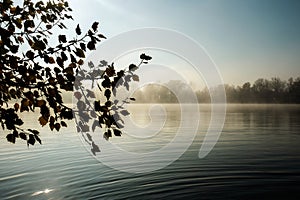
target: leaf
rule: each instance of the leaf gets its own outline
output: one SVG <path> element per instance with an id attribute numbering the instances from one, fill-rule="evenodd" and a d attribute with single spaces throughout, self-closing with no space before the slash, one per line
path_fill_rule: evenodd
<path id="1" fill-rule="evenodd" d="M 140 55 L 140 59 L 144 60 L 148 61 L 146 60 L 150 60 L 153 58 L 149 56 L 143 53 L 143 54 Z"/>
<path id="2" fill-rule="evenodd" d="M 124 85 L 129 92 L 129 86 L 128 82 L 124 82 Z"/>
<path id="3" fill-rule="evenodd" d="M 66 127 L 67 127 L 67 124 L 63 121 L 61 121 L 61 126 Z"/>
<path id="4" fill-rule="evenodd" d="M 137 69 L 138 67 L 134 64 L 130 64 L 129 66 L 129 70 L 132 70 L 133 71 Z"/>
<path id="5" fill-rule="evenodd" d="M 30 129 L 26 129 L 29 131 L 34 134 L 39 134 L 39 131 Z"/>
<path id="6" fill-rule="evenodd" d="M 41 139 L 36 135 L 34 135 L 36 141 L 37 141 L 41 144 L 42 144 Z"/>
<path id="7" fill-rule="evenodd" d="M 133 80 L 138 82 L 139 80 L 139 76 L 135 74 L 132 76 L 132 78 Z"/>
<path id="8" fill-rule="evenodd" d="M 64 119 L 69 119 L 69 120 L 73 119 L 73 114 L 72 110 L 68 109 L 70 110 L 64 109 L 63 108 L 60 114 L 61 118 Z"/>
<path id="9" fill-rule="evenodd" d="M 15 103 L 14 106 L 15 111 L 17 112 L 19 108 L 20 107 L 18 103 Z"/>
<path id="10" fill-rule="evenodd" d="M 47 119 L 45 119 L 42 115 L 39 119 L 40 124 L 43 126 L 47 124 L 48 123 Z"/>
<path id="11" fill-rule="evenodd" d="M 30 59 L 33 60 L 34 58 L 34 53 L 30 50 L 26 52 L 26 56 Z"/>
<path id="12" fill-rule="evenodd" d="M 88 133 L 86 133 L 86 137 L 87 137 L 89 141 L 93 141 L 92 138 L 92 136 Z"/>
<path id="13" fill-rule="evenodd" d="M 36 105 L 37 107 L 41 107 L 45 105 L 46 105 L 46 101 L 44 100 L 37 100 Z"/>
<path id="14" fill-rule="evenodd" d="M 130 114 L 127 110 L 123 110 L 119 112 L 124 116 L 126 116 Z"/>
<path id="15" fill-rule="evenodd" d="M 77 109 L 82 112 L 83 111 L 86 109 L 86 103 L 84 103 L 84 102 L 80 100 L 80 101 L 77 102 Z"/>
<path id="16" fill-rule="evenodd" d="M 104 60 L 101 60 L 99 66 L 102 67 L 107 66 L 108 62 Z"/>
<path id="17" fill-rule="evenodd" d="M 94 107 L 95 111 L 100 111 L 101 110 L 100 101 L 95 101 L 94 103 Z"/>
<path id="18" fill-rule="evenodd" d="M 92 153 L 96 156 L 96 152 L 101 152 L 98 146 L 99 145 L 96 145 L 93 141 L 92 144 L 92 150 L 91 148 Z"/>
<path id="19" fill-rule="evenodd" d="M 86 89 L 88 90 L 86 90 L 87 92 L 86 96 L 91 98 L 95 98 L 96 97 L 94 92 L 90 90 Z"/>
<path id="20" fill-rule="evenodd" d="M 20 43 L 24 43 L 24 41 L 23 37 L 19 36 L 17 37 L 19 38 L 17 38 Z"/>
<path id="21" fill-rule="evenodd" d="M 109 140 L 110 137 L 112 137 L 111 131 L 109 130 L 103 134 L 104 139 Z"/>
<path id="22" fill-rule="evenodd" d="M 29 138 L 27 141 L 27 145 L 29 146 L 29 144 L 34 145 L 35 143 L 35 139 L 33 135 L 31 134 L 30 133 Z"/>
<path id="23" fill-rule="evenodd" d="M 96 112 L 92 110 L 91 112 L 90 110 L 90 115 L 92 118 L 96 118 L 97 117 Z"/>
<path id="24" fill-rule="evenodd" d="M 8 134 L 6 137 L 8 142 L 15 143 L 15 136 L 12 134 Z"/>
<path id="25" fill-rule="evenodd" d="M 112 103 L 111 101 L 107 101 L 106 103 L 105 101 L 105 106 L 107 107 L 111 107 Z"/>
<path id="26" fill-rule="evenodd" d="M 94 132 L 96 127 L 99 126 L 99 121 L 98 120 L 94 120 L 92 127 L 92 131 Z"/>
<path id="27" fill-rule="evenodd" d="M 79 92 L 78 91 L 74 92 L 74 95 L 76 99 L 80 100 L 82 96 L 83 95 Z"/>
<path id="28" fill-rule="evenodd" d="M 95 50 L 95 43 L 93 41 L 89 41 L 91 42 L 88 42 L 87 47 L 89 50 Z"/>
<path id="29" fill-rule="evenodd" d="M 66 43 L 67 42 L 66 38 L 66 35 L 59 35 L 58 38 L 59 42 Z"/>
<path id="30" fill-rule="evenodd" d="M 105 78 L 104 82 L 103 80 L 101 84 L 104 88 L 109 88 L 111 86 L 111 82 L 109 78 L 107 76 L 103 77 Z"/>
<path id="31" fill-rule="evenodd" d="M 54 64 L 55 62 L 54 58 L 53 57 L 49 57 L 49 61 L 47 61 L 51 64 Z"/>
<path id="32" fill-rule="evenodd" d="M 84 132 L 89 132 L 89 126 L 88 125 L 84 125 L 81 127 L 81 131 Z"/>
<path id="33" fill-rule="evenodd" d="M 56 123 L 54 126 L 54 127 L 58 132 L 60 130 L 61 126 L 59 123 Z"/>
<path id="34" fill-rule="evenodd" d="M 27 136 L 24 132 L 20 132 L 22 133 L 19 133 L 19 137 L 24 140 L 27 140 Z"/>
<path id="35" fill-rule="evenodd" d="M 84 43 L 80 43 L 80 48 L 84 51 L 86 51 L 86 45 Z"/>
<path id="36" fill-rule="evenodd" d="M 99 22 L 94 22 L 92 26 L 93 31 L 96 32 L 98 28 Z"/>
<path id="37" fill-rule="evenodd" d="M 77 35 L 80 35 L 81 34 L 81 30 L 79 26 L 79 24 L 78 24 L 75 30 Z"/>
<path id="38" fill-rule="evenodd" d="M 114 131 L 114 135 L 117 136 L 121 136 L 122 132 L 120 130 L 116 129 L 112 130 Z"/>
<path id="39" fill-rule="evenodd" d="M 104 93 L 104 94 L 108 101 L 110 99 L 111 95 L 111 91 L 108 89 L 106 89 Z"/>
<path id="40" fill-rule="evenodd" d="M 108 39 L 102 34 L 98 34 L 98 37 L 101 38 Z"/>
<path id="41" fill-rule="evenodd" d="M 85 55 L 82 49 L 76 48 L 76 52 L 74 52 L 78 57 L 85 58 Z"/>
<path id="42" fill-rule="evenodd" d="M 62 50 L 61 55 L 61 57 L 63 61 L 69 60 L 68 59 L 68 58 L 64 52 Z"/>
<path id="43" fill-rule="evenodd" d="M 113 66 L 113 63 L 111 67 L 107 67 L 105 71 L 107 75 L 107 76 L 111 77 L 115 75 L 115 70 Z"/>

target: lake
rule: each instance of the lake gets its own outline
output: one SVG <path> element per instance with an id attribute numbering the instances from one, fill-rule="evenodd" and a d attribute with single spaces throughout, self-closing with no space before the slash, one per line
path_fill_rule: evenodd
<path id="1" fill-rule="evenodd" d="M 61 132 L 52 132 L 45 128 L 40 128 L 43 145 L 36 145 L 28 148 L 24 142 L 17 140 L 17 144 L 8 144 L 2 130 L 0 145 L 0 199 L 300 199 L 300 105 L 255 105 L 229 104 L 227 108 L 226 119 L 222 133 L 217 143 L 213 149 L 205 158 L 199 159 L 198 154 L 210 120 L 210 110 L 209 105 L 199 105 L 201 118 L 196 135 L 188 149 L 176 160 L 163 168 L 145 173 L 130 173 L 117 170 L 101 163 L 101 156 L 109 158 L 117 165 L 133 170 L 139 170 L 150 166 L 157 166 L 165 161 L 165 154 L 158 154 L 150 160 L 146 159 L 142 162 L 131 163 L 120 156 L 115 156 L 114 151 L 108 151 L 100 145 L 101 152 L 94 158 L 87 147 L 81 136 L 76 131 L 74 123 L 69 122 L 69 127 Z M 163 124 L 164 128 L 155 134 L 147 137 L 155 126 L 130 133 L 130 127 L 123 136 L 113 138 L 109 141 L 127 152 L 134 152 L 139 154 L 155 152 L 171 142 L 182 120 L 190 121 L 194 118 L 181 119 L 180 107 L 176 105 L 164 105 L 165 109 L 164 113 L 154 111 L 152 120 L 157 126 Z M 131 113 L 132 119 L 142 127 L 151 121 L 148 112 L 149 105 L 132 105 L 128 108 Z M 37 123 L 37 118 L 35 114 L 22 113 L 24 119 L 30 126 Z M 170 155 L 177 153 L 181 150 L 181 142 L 177 143 Z M 166 116 L 166 121 L 162 123 L 162 116 Z M 190 131 L 187 126 L 185 130 Z"/>

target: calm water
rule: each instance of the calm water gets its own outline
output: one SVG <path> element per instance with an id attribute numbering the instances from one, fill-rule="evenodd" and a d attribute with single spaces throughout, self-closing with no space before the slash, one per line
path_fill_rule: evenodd
<path id="1" fill-rule="evenodd" d="M 69 128 L 60 133 L 50 132 L 46 129 L 42 129 L 42 135 L 43 145 L 37 145 L 28 149 L 25 143 L 18 141 L 16 145 L 8 144 L 3 133 L 1 134 L 0 165 L 0 199 L 300 199 L 300 106 L 290 105 L 228 105 L 226 120 L 221 137 L 212 152 L 203 159 L 198 159 L 198 152 L 210 118 L 208 105 L 201 105 L 200 108 L 202 117 L 197 135 L 193 143 L 185 153 L 176 161 L 165 168 L 147 174 L 132 174 L 118 171 L 102 164 L 87 151 L 81 141 L 80 136 L 74 131 L 75 127 L 71 122 Z M 149 152 L 160 148 L 172 139 L 174 132 L 180 123 L 180 112 L 177 106 L 168 105 L 166 111 L 168 117 L 163 130 L 157 137 L 138 141 L 126 135 L 120 138 L 115 138 L 111 141 L 127 151 Z M 140 124 L 150 122 L 146 107 L 136 106 L 130 108 L 133 118 Z M 157 160 L 130 167 L 140 168 L 150 163 L 160 162 L 159 154 Z M 32 124 L 37 119 L 27 114 L 25 119 Z M 126 165 L 122 158 L 114 158 L 116 162 Z M 103 150 L 101 153 L 113 157 Z M 155 118 L 160 119 L 159 114 Z"/>

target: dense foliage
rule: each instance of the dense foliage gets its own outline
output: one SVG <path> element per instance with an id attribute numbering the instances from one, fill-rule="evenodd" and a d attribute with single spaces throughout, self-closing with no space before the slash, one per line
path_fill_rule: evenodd
<path id="1" fill-rule="evenodd" d="M 7 141 L 15 143 L 17 137 L 27 141 L 28 144 L 34 145 L 36 141 L 41 143 L 38 130 L 21 128 L 24 122 L 19 116 L 19 112 L 27 112 L 39 110 L 40 114 L 38 120 L 41 126 L 48 125 L 50 129 L 58 131 L 63 127 L 67 126 L 66 120 L 74 119 L 73 110 L 64 103 L 62 96 L 62 91 L 73 91 L 75 85 L 75 90 L 81 90 L 81 93 L 75 93 L 76 98 L 78 99 L 77 106 L 79 106 L 81 121 L 86 122 L 88 118 L 82 116 L 86 116 L 80 95 L 84 94 L 88 90 L 84 90 L 80 82 L 82 79 L 91 78 L 101 82 L 98 91 L 108 99 L 102 104 L 95 99 L 96 96 L 91 91 L 89 95 L 84 95 L 85 99 L 89 97 L 94 99 L 95 103 L 87 104 L 89 108 L 96 111 L 100 126 L 104 124 L 107 129 L 105 137 L 109 137 L 112 129 L 116 135 L 120 135 L 121 131 L 112 126 L 117 124 L 111 119 L 110 110 L 113 105 L 110 101 L 110 94 L 116 87 L 118 82 L 124 79 L 123 85 L 127 86 L 130 79 L 138 79 L 132 71 L 140 65 L 130 65 L 128 71 L 122 70 L 116 73 L 114 66 L 103 62 L 101 71 L 90 65 L 90 76 L 81 68 L 84 64 L 84 59 L 87 52 L 95 50 L 97 43 L 106 38 L 102 34 L 98 32 L 98 22 L 94 22 L 89 30 L 84 35 L 78 24 L 74 32 L 74 38 L 63 34 L 54 35 L 55 32 L 63 33 L 63 31 L 59 31 L 67 28 L 64 22 L 74 18 L 69 14 L 72 10 L 69 6 L 68 2 L 61 0 L 44 2 L 40 1 L 34 3 L 30 0 L 24 0 L 23 5 L 14 5 L 13 0 L 3 0 L 0 4 L 1 13 L 0 14 L 0 50 L 1 54 L 0 63 L 0 122 L 3 130 L 8 130 Z M 86 127 L 83 122 L 79 122 L 78 130 L 83 132 L 87 131 Z M 141 64 L 152 58 L 143 54 L 141 56 Z M 128 75 L 132 76 L 128 79 Z M 83 103 L 86 105 L 87 101 Z"/>

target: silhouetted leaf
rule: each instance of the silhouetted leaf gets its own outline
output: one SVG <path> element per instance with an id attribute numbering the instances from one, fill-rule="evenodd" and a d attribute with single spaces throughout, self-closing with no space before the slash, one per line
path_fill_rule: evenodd
<path id="1" fill-rule="evenodd" d="M 37 134 L 39 134 L 39 131 L 31 129 L 27 129 L 27 130 L 36 135 Z"/>
<path id="2" fill-rule="evenodd" d="M 29 137 L 29 139 L 27 141 L 27 145 L 31 144 L 32 145 L 36 144 L 35 143 L 35 140 L 34 135 L 30 134 Z"/>
<path id="3" fill-rule="evenodd" d="M 67 124 L 63 121 L 61 121 L 61 126 L 66 127 L 67 127 Z"/>
<path id="4" fill-rule="evenodd" d="M 59 123 L 56 123 L 54 126 L 54 127 L 58 132 L 60 130 L 61 126 Z"/>
<path id="5" fill-rule="evenodd" d="M 133 71 L 137 69 L 138 67 L 134 64 L 130 64 L 129 66 L 129 70 L 132 70 Z"/>
<path id="6" fill-rule="evenodd" d="M 103 34 L 98 34 L 98 37 L 102 38 L 107 39 Z"/>
<path id="7" fill-rule="evenodd" d="M 33 60 L 34 58 L 34 53 L 30 50 L 26 52 L 26 56 L 30 59 Z"/>
<path id="8" fill-rule="evenodd" d="M 14 106 L 15 111 L 17 112 L 19 108 L 19 104 L 17 103 L 15 103 Z"/>
<path id="9" fill-rule="evenodd" d="M 66 35 L 60 35 L 58 36 L 59 42 L 66 43 L 67 42 Z"/>
<path id="10" fill-rule="evenodd" d="M 86 47 L 85 43 L 80 43 L 80 48 L 84 51 L 86 51 Z"/>
<path id="11" fill-rule="evenodd" d="M 110 137 L 112 137 L 111 131 L 109 130 L 103 134 L 104 139 L 109 140 Z"/>
<path id="12" fill-rule="evenodd" d="M 84 58 L 85 58 L 85 55 L 82 49 L 76 48 L 75 54 L 79 57 Z"/>
<path id="13" fill-rule="evenodd" d="M 102 80 L 102 86 L 105 88 L 110 88 L 111 84 L 111 83 L 110 79 L 106 76 L 103 77 L 105 78 L 103 82 Z"/>
<path id="14" fill-rule="evenodd" d="M 94 32 L 97 31 L 99 22 L 94 22 L 92 26 L 92 28 Z"/>
<path id="15" fill-rule="evenodd" d="M 81 34 L 81 30 L 79 26 L 79 24 L 78 24 L 75 30 L 76 30 L 76 34 L 79 35 Z"/>
<path id="16" fill-rule="evenodd" d="M 8 142 L 15 143 L 15 136 L 12 134 L 8 134 L 6 137 Z"/>
<path id="17" fill-rule="evenodd" d="M 113 66 L 113 64 L 111 67 L 107 67 L 105 71 L 108 76 L 111 77 L 115 75 L 115 70 Z"/>
<path id="18" fill-rule="evenodd" d="M 140 59 L 145 60 L 151 60 L 153 58 L 149 56 L 144 54 L 144 53 L 140 55 Z"/>
<path id="19" fill-rule="evenodd" d="M 117 136 L 121 136 L 121 134 L 122 134 L 120 130 L 116 129 L 112 130 L 114 131 L 114 135 Z"/>
<path id="20" fill-rule="evenodd" d="M 37 136 L 39 135 L 34 135 L 35 140 L 39 142 L 41 144 L 42 144 L 41 139 Z"/>
<path id="21" fill-rule="evenodd" d="M 95 101 L 94 103 L 94 107 L 95 111 L 100 111 L 101 107 L 100 105 L 100 101 Z"/>
<path id="22" fill-rule="evenodd" d="M 49 61 L 50 64 L 54 64 L 55 62 L 54 58 L 53 57 L 49 57 L 48 63 Z"/>
<path id="23" fill-rule="evenodd" d="M 24 132 L 20 132 L 22 133 L 19 133 L 19 137 L 24 140 L 27 140 L 27 136 Z"/>
<path id="24" fill-rule="evenodd" d="M 111 101 L 107 101 L 106 103 L 105 101 L 105 106 L 108 107 L 109 107 L 113 104 L 112 103 Z"/>
<path id="25" fill-rule="evenodd" d="M 106 89 L 104 93 L 104 94 L 108 101 L 109 98 L 110 100 L 111 95 L 111 91 L 108 89 Z"/>
<path id="26" fill-rule="evenodd" d="M 73 119 L 73 114 L 72 110 L 64 109 L 63 108 L 60 114 L 61 118 L 64 119 L 69 119 L 69 120 Z"/>
<path id="27" fill-rule="evenodd" d="M 88 41 L 87 48 L 90 50 L 95 50 L 95 42 L 91 41 L 89 43 Z"/>

